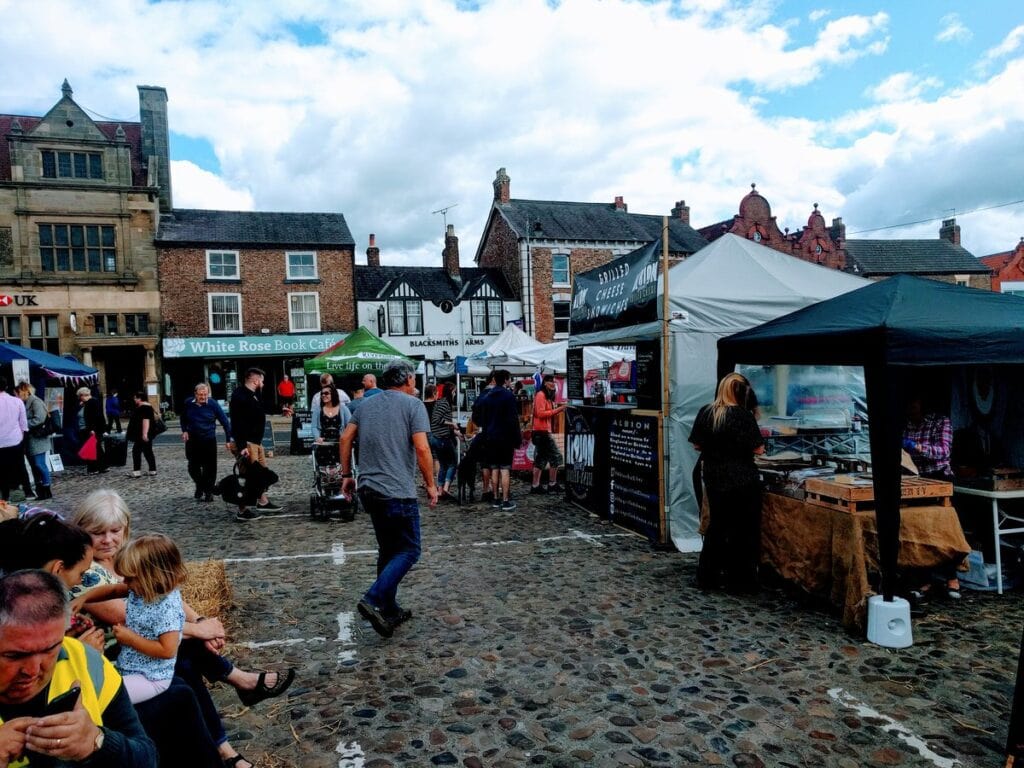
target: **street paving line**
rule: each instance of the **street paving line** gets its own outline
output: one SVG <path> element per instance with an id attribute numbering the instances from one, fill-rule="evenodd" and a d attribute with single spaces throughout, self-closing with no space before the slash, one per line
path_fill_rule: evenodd
<path id="1" fill-rule="evenodd" d="M 343 647 L 338 656 L 340 662 L 350 662 L 355 660 L 357 651 L 353 648 L 356 644 L 353 638 L 353 625 L 355 617 L 353 612 L 340 612 L 337 616 L 339 631 L 336 642 Z"/>
<path id="2" fill-rule="evenodd" d="M 365 755 L 359 744 L 355 741 L 347 742 L 342 741 L 336 746 L 336 751 L 341 757 L 338 764 L 339 768 L 364 768 L 365 764 Z"/>
<path id="3" fill-rule="evenodd" d="M 232 644 L 249 649 L 255 649 L 276 646 L 287 646 L 308 643 L 318 643 L 327 641 L 326 637 L 315 637 L 311 638 L 298 638 L 257 642 L 237 642 Z"/>
<path id="4" fill-rule="evenodd" d="M 346 558 L 345 548 L 343 543 L 334 543 L 332 546 L 332 557 L 334 565 L 344 565 Z"/>
<path id="5" fill-rule="evenodd" d="M 852 695 L 842 688 L 833 688 L 828 691 L 829 696 L 839 704 L 853 710 L 862 718 L 869 718 L 882 720 L 885 724 L 880 726 L 883 731 L 892 732 L 909 746 L 916 750 L 925 758 L 930 760 L 940 768 L 953 768 L 962 764 L 958 760 L 941 757 L 930 749 L 925 741 L 913 733 L 897 721 L 876 711 L 870 707 L 860 702 Z"/>

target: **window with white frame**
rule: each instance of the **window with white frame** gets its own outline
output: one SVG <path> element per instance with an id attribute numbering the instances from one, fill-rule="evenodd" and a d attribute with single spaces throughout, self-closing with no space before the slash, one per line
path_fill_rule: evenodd
<path id="1" fill-rule="evenodd" d="M 318 275 L 317 268 L 317 256 L 316 252 L 286 252 L 286 275 L 288 280 L 312 280 L 317 279 Z"/>
<path id="2" fill-rule="evenodd" d="M 242 332 L 241 313 L 241 295 L 236 293 L 213 293 L 208 295 L 209 328 L 212 334 L 238 334 Z"/>
<path id="3" fill-rule="evenodd" d="M 388 304 L 388 313 L 389 331 L 391 335 L 400 336 L 423 335 L 422 308 L 422 302 L 418 299 L 389 299 Z"/>
<path id="4" fill-rule="evenodd" d="M 319 297 L 317 293 L 289 293 L 288 298 L 290 332 L 307 332 L 320 330 Z"/>
<path id="5" fill-rule="evenodd" d="M 552 254 L 552 284 L 558 286 L 567 286 L 571 284 L 570 279 L 570 262 L 568 254 Z"/>
<path id="6" fill-rule="evenodd" d="M 954 275 L 954 283 L 959 286 L 966 287 L 970 287 L 970 280 L 969 275 L 959 274 Z"/>
<path id="7" fill-rule="evenodd" d="M 240 279 L 239 260 L 239 253 L 235 251 L 212 251 L 206 251 L 207 273 L 207 278 L 214 280 L 236 280 Z"/>
<path id="8" fill-rule="evenodd" d="M 500 333 L 504 326 L 503 317 L 503 301 L 496 299 L 478 299 L 471 301 L 472 334 L 477 335 L 491 335 Z"/>
<path id="9" fill-rule="evenodd" d="M 553 304 L 554 332 L 555 336 L 562 337 L 567 336 L 569 332 L 569 328 L 571 297 L 565 294 L 556 294 L 553 298 Z"/>

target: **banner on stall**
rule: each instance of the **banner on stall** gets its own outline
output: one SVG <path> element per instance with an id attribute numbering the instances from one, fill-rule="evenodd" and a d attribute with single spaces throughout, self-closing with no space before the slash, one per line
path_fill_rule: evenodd
<path id="1" fill-rule="evenodd" d="M 661 243 L 660 239 L 595 269 L 576 275 L 573 284 L 569 332 L 573 335 L 613 328 L 619 328 L 657 320 L 658 283 Z"/>

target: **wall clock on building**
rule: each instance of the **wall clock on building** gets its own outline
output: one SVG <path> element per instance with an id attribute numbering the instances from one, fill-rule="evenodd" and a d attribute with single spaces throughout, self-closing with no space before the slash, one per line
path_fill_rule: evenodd
<path id="1" fill-rule="evenodd" d="M 454 308 L 454 304 L 449 300 L 444 300 L 440 303 L 439 308 L 443 313 L 448 314 L 452 312 Z"/>

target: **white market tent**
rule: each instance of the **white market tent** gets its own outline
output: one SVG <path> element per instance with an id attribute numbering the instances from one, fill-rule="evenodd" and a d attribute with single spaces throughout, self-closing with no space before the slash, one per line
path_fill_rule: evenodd
<path id="1" fill-rule="evenodd" d="M 465 361 L 469 375 L 482 376 L 488 376 L 492 368 L 502 366 L 508 359 L 507 352 L 511 349 L 538 345 L 537 340 L 523 331 L 519 326 L 509 323 L 501 333 L 484 348 L 466 357 Z"/>
<path id="2" fill-rule="evenodd" d="M 728 233 L 669 270 L 670 397 L 671 403 L 670 419 L 665 426 L 665 470 L 668 483 L 666 504 L 670 538 L 681 552 L 700 551 L 699 516 L 691 476 L 698 456 L 688 439 L 698 409 L 713 399 L 717 381 L 717 339 L 759 325 L 799 309 L 867 285 L 870 281 L 804 261 Z M 644 324 L 574 336 L 570 340 L 571 346 L 625 344 L 661 336 L 661 320 Z M 657 310 L 660 318 L 664 280 L 659 278 Z"/>

